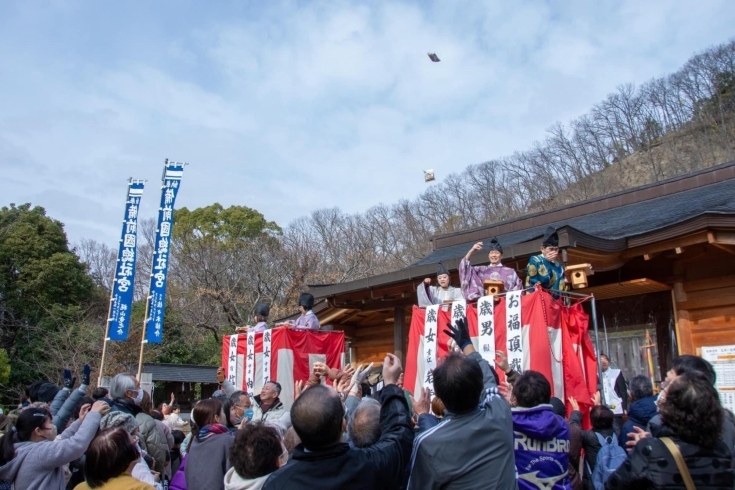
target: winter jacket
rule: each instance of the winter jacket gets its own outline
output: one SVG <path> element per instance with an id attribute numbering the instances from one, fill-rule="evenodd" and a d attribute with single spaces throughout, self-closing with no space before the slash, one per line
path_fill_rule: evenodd
<path id="1" fill-rule="evenodd" d="M 59 434 L 65 430 L 67 424 L 71 418 L 75 409 L 86 393 L 88 386 L 83 384 L 79 388 L 71 392 L 71 393 L 60 408 L 55 414 L 52 422 L 56 427 Z M 59 391 L 68 391 L 66 388 Z"/>
<path id="2" fill-rule="evenodd" d="M 61 408 L 70 394 L 70 390 L 68 388 L 64 387 L 57 392 L 54 398 L 49 405 L 49 409 L 52 415 L 55 416 Z"/>
<path id="3" fill-rule="evenodd" d="M 253 411 L 253 421 L 258 421 L 258 420 L 276 425 L 282 425 L 286 421 L 280 421 L 287 413 L 290 414 L 285 408 L 282 402 L 277 398 L 269 409 L 264 412 L 261 407 L 261 399 L 259 394 L 253 398 L 254 402 L 252 407 Z M 288 425 L 284 430 L 290 428 L 290 416 L 288 419 Z"/>
<path id="4" fill-rule="evenodd" d="M 600 442 L 595 434 L 596 431 L 604 437 L 616 437 L 614 430 L 611 428 L 597 431 L 591 430 L 581 430 L 582 447 L 585 452 L 583 475 L 583 480 L 586 488 L 592 488 L 592 473 L 596 466 L 597 456 L 601 448 Z M 574 410 L 570 416 L 569 423 L 581 429 L 582 420 L 582 416 L 581 412 Z"/>
<path id="5" fill-rule="evenodd" d="M 270 475 L 266 475 L 253 479 L 246 479 L 242 477 L 236 472 L 234 468 L 231 468 L 225 476 L 224 483 L 224 490 L 260 490 L 263 486 Z"/>
<path id="6" fill-rule="evenodd" d="M 184 455 L 181 460 L 179 468 L 172 478 L 169 486 L 169 490 L 187 490 L 186 481 L 185 471 L 188 455 Z"/>
<path id="7" fill-rule="evenodd" d="M 419 434 L 416 438 L 409 468 L 408 490 L 455 489 L 494 488 L 506 490 L 516 489 L 515 462 L 513 451 L 513 422 L 509 406 L 497 391 L 496 379 L 489 365 L 476 351 L 467 357 L 479 363 L 483 374 L 484 392 L 478 408 L 468 413 L 457 415 L 446 412 L 444 418 L 434 427 Z"/>
<path id="8" fill-rule="evenodd" d="M 630 404 L 628 411 L 628 419 L 622 426 L 619 437 L 619 446 L 626 448 L 626 443 L 630 440 L 627 433 L 634 432 L 634 427 L 645 429 L 651 418 L 657 415 L 657 409 L 654 396 L 650 396 L 639 399 Z"/>
<path id="9" fill-rule="evenodd" d="M 685 489 L 674 458 L 671 453 L 661 440 L 655 437 L 651 437 L 639 440 L 625 462 L 610 476 L 606 483 L 605 490 L 634 489 Z M 661 437 L 671 437 L 678 447 L 690 472 L 693 481 L 697 490 L 731 489 L 735 487 L 735 476 L 732 465 L 732 453 L 724 442 L 719 441 L 714 448 L 708 449 L 684 442 L 678 439 L 668 427 L 662 426 L 660 433 Z"/>
<path id="10" fill-rule="evenodd" d="M 172 430 L 182 430 L 190 425 L 188 422 L 180 417 L 180 414 L 172 413 L 165 417 L 164 424 L 166 425 Z"/>
<path id="11" fill-rule="evenodd" d="M 139 412 L 135 417 L 139 427 L 139 441 L 141 448 L 145 451 L 155 460 L 156 465 L 155 472 L 163 473 L 166 465 L 169 448 L 165 435 L 151 416 L 143 412 Z"/>
<path id="12" fill-rule="evenodd" d="M 138 481 L 131 476 L 126 474 L 119 475 L 121 476 L 110 479 L 101 486 L 96 488 L 95 490 L 155 490 L 155 487 L 143 482 Z M 84 482 L 75 487 L 75 490 L 91 490 L 91 489 L 86 482 Z"/>
<path id="13" fill-rule="evenodd" d="M 120 411 L 131 415 L 135 418 L 143 410 L 131 401 L 127 399 L 115 399 L 112 404 L 110 410 L 111 412 L 115 412 Z"/>
<path id="14" fill-rule="evenodd" d="M 340 489 L 361 490 L 390 490 L 399 488 L 403 479 L 404 470 L 409 460 L 413 438 L 410 415 L 401 389 L 394 385 L 387 385 L 377 396 L 381 403 L 380 422 L 382 432 L 379 441 L 367 448 L 351 448 L 345 443 L 340 443 L 323 450 L 307 451 L 302 444 L 295 448 L 292 458 L 287 464 L 271 474 L 263 487 L 264 490 L 304 489 L 311 488 L 322 490 Z"/>
<path id="15" fill-rule="evenodd" d="M 735 469 L 735 426 L 726 415 L 723 417 L 723 421 L 721 439 L 727 446 L 733 454 L 733 466 Z M 647 431 L 651 433 L 655 437 L 661 437 L 659 434 L 663 424 L 660 415 L 657 415 L 650 419 L 648 424 Z"/>
<path id="16" fill-rule="evenodd" d="M 581 461 L 582 443 L 581 428 L 577 426 L 572 425 L 567 421 L 570 437 L 569 464 L 569 472 L 571 485 L 573 490 L 583 490 L 582 471 L 580 465 Z"/>
<path id="17" fill-rule="evenodd" d="M 233 435 L 229 432 L 222 434 L 216 434 L 200 442 L 197 437 L 193 437 L 189 447 L 185 469 L 186 487 L 193 490 L 219 490 L 224 489 L 224 476 L 231 467 L 229 460 L 229 450 L 234 440 Z"/>
<path id="18" fill-rule="evenodd" d="M 78 420 L 65 430 L 59 441 L 25 442 L 19 442 L 15 444 L 15 457 L 0 468 L 0 479 L 14 482 L 16 489 L 64 490 L 66 483 L 62 466 L 82 456 L 97 432 L 101 418 L 99 412 L 89 412 L 83 421 Z"/>
<path id="19" fill-rule="evenodd" d="M 568 472 L 570 443 L 569 429 L 565 420 L 553 412 L 553 407 L 549 404 L 545 404 L 534 407 L 526 408 L 517 407 L 512 410 L 514 438 L 515 463 L 518 476 L 518 485 L 520 490 L 534 490 L 540 488 L 546 488 L 550 490 L 570 490 L 571 486 Z"/>

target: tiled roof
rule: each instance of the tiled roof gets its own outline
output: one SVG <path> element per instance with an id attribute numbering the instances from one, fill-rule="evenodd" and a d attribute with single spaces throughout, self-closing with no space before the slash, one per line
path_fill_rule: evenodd
<path id="1" fill-rule="evenodd" d="M 716 183 L 654 199 L 622 206 L 550 224 L 556 228 L 569 227 L 598 238 L 610 240 L 625 239 L 666 228 L 706 214 L 735 214 L 735 179 Z M 462 257 L 477 240 L 437 249 L 417 262 L 413 266 L 436 263 L 440 261 Z M 498 241 L 505 247 L 529 241 L 543 236 L 545 230 L 548 224 L 498 236 Z"/>
<path id="2" fill-rule="evenodd" d="M 143 367 L 143 373 L 152 373 L 152 381 L 192 382 L 207 383 L 217 383 L 217 366 L 209 366 L 178 364 L 145 363 Z"/>

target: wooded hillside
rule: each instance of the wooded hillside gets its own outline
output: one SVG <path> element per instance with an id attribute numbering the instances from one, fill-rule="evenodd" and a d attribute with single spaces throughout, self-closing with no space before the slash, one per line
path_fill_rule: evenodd
<path id="1" fill-rule="evenodd" d="M 319 209 L 282 228 L 245 205 L 225 209 L 217 204 L 194 210 L 176 210 L 164 345 L 148 349 L 147 359 L 163 362 L 216 363 L 219 357 L 219 338 L 237 326 L 250 323 L 254 304 L 261 299 L 273 303 L 271 319 L 295 312 L 296 297 L 307 285 L 349 281 L 399 269 L 412 264 L 430 251 L 429 236 L 480 226 L 641 185 L 735 159 L 735 39 L 694 56 L 677 72 L 638 87 L 623 85 L 587 113 L 566 124 L 554 123 L 545 139 L 527 149 L 502 158 L 468 166 L 462 173 L 452 174 L 417 197 L 390 204 L 380 203 L 362 213 L 348 214 L 337 208 Z M 40 374 L 55 380 L 64 364 L 98 361 L 116 251 L 92 238 L 83 241 L 70 251 L 59 241 L 56 254 L 75 253 L 87 267 L 92 286 L 77 278 L 73 296 L 65 295 L 63 312 L 46 305 L 46 293 L 37 290 L 40 300 L 10 295 L 18 280 L 11 272 L 18 262 L 12 251 L 18 240 L 36 240 L 33 227 L 23 227 L 21 237 L 14 223 L 50 217 L 30 208 L 3 208 L 0 223 L 0 260 L 6 275 L 0 283 L 0 340 L 12 359 L 11 387 Z M 143 312 L 140 300 L 134 311 L 130 342 L 112 344 L 110 373 L 136 366 Z M 139 242 L 136 298 L 143 299 L 150 265 L 155 223 L 144 221 Z M 54 349 L 55 355 L 29 358 L 31 350 Z"/>

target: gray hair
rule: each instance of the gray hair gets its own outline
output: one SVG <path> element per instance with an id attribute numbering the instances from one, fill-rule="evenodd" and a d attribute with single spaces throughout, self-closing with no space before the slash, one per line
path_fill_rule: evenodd
<path id="1" fill-rule="evenodd" d="M 279 396 L 281 396 L 280 395 L 282 388 L 280 384 L 276 381 L 270 380 L 272 381 L 268 381 L 268 383 L 273 385 L 275 390 Z"/>
<path id="2" fill-rule="evenodd" d="M 348 434 L 350 439 L 355 447 L 362 448 L 371 446 L 377 442 L 381 435 L 380 417 L 381 405 L 379 401 L 369 398 L 362 400 L 355 410 L 348 424 Z"/>
<path id="3" fill-rule="evenodd" d="M 233 404 L 239 404 L 241 400 L 240 401 L 240 397 L 244 395 L 248 396 L 247 392 L 240 390 L 233 392 L 229 397 L 230 402 Z"/>
<path id="4" fill-rule="evenodd" d="M 125 398 L 125 392 L 129 390 L 136 390 L 137 379 L 132 373 L 119 373 L 111 380 L 109 388 L 109 395 L 113 400 Z"/>

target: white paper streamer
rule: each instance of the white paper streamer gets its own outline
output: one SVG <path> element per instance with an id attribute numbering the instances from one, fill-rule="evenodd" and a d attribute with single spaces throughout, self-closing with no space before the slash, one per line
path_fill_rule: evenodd
<path id="1" fill-rule="evenodd" d="M 423 356 L 425 369 L 424 374 L 423 386 L 430 389 L 433 393 L 433 370 L 436 366 L 437 335 L 438 317 L 439 305 L 426 306 L 423 342 L 424 349 Z"/>
<path id="2" fill-rule="evenodd" d="M 491 367 L 495 367 L 495 334 L 494 304 L 495 300 L 493 295 L 480 297 L 477 302 L 478 318 L 479 346 L 479 354 L 489 363 Z"/>
<path id="3" fill-rule="evenodd" d="M 229 343 L 228 359 L 227 368 L 227 375 L 228 381 L 235 385 L 237 380 L 237 348 L 239 335 L 235 334 L 230 336 Z"/>
<path id="4" fill-rule="evenodd" d="M 263 376 L 263 385 L 270 381 L 271 359 L 272 352 L 271 351 L 271 336 L 272 334 L 270 330 L 266 330 L 263 334 L 263 366 L 262 370 Z"/>
<path id="5" fill-rule="evenodd" d="M 507 355 L 510 368 L 519 373 L 523 372 L 523 346 L 522 335 L 521 312 L 521 291 L 510 291 L 506 297 L 506 314 L 507 336 Z"/>
<path id="6" fill-rule="evenodd" d="M 247 334 L 246 372 L 246 377 L 245 381 L 246 387 L 245 389 L 250 396 L 253 396 L 255 365 L 255 333 L 251 332 Z"/>

